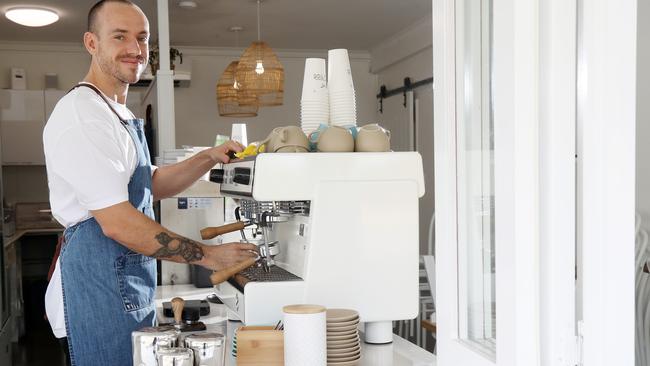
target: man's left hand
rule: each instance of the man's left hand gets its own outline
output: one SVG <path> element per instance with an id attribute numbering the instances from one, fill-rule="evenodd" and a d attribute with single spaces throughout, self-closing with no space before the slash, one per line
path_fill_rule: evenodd
<path id="1" fill-rule="evenodd" d="M 226 142 L 221 145 L 211 148 L 206 151 L 215 163 L 228 163 L 231 159 L 229 153 L 241 152 L 245 147 L 237 141 L 230 140 Z"/>

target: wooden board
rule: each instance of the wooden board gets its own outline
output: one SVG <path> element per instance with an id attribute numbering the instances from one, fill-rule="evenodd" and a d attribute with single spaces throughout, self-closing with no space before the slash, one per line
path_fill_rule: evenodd
<path id="1" fill-rule="evenodd" d="M 283 331 L 277 330 L 273 330 L 273 327 L 242 327 L 237 330 L 236 338 L 237 340 L 237 365 L 242 366 L 280 366 L 284 365 L 284 352 Z"/>

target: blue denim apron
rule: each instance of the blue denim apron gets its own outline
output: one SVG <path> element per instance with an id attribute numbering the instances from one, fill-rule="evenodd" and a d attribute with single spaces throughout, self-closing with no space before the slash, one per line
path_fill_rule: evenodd
<path id="1" fill-rule="evenodd" d="M 154 299 L 156 280 L 156 259 L 133 252 L 105 235 L 95 218 L 90 218 L 66 229 L 60 259 L 66 327 L 72 365 L 132 365 L 131 332 L 146 326 L 153 326 L 156 317 Z M 128 184 L 129 202 L 135 207 L 153 220 L 151 163 L 143 128 L 143 119 L 123 120 L 98 89 L 88 84 L 80 84 L 75 87 L 86 86 L 97 92 L 117 116 L 131 136 L 136 147 L 138 164 Z"/>

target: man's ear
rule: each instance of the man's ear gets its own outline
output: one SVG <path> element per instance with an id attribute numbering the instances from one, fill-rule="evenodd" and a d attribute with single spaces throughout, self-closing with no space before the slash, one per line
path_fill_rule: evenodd
<path id="1" fill-rule="evenodd" d="M 97 37 L 94 33 L 90 32 L 85 32 L 83 37 L 84 45 L 87 50 L 90 54 L 94 56 L 96 54 L 97 50 Z"/>

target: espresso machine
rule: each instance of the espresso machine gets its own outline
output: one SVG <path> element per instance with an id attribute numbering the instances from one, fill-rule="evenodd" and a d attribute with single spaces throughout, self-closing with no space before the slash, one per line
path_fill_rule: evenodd
<path id="1" fill-rule="evenodd" d="M 237 199 L 241 240 L 259 244 L 261 257 L 257 265 L 247 268 L 215 287 L 216 294 L 238 318 L 248 325 L 273 325 L 282 319 L 282 306 L 305 303 L 322 305 L 331 308 L 357 309 L 365 326 L 365 342 L 378 344 L 392 342 L 392 321 L 416 318 L 419 307 L 419 271 L 418 198 L 424 195 L 424 182 L 421 156 L 416 152 L 389 152 L 385 153 L 283 153 L 263 154 L 235 161 L 212 171 L 210 179 L 218 184 L 221 195 Z"/>

